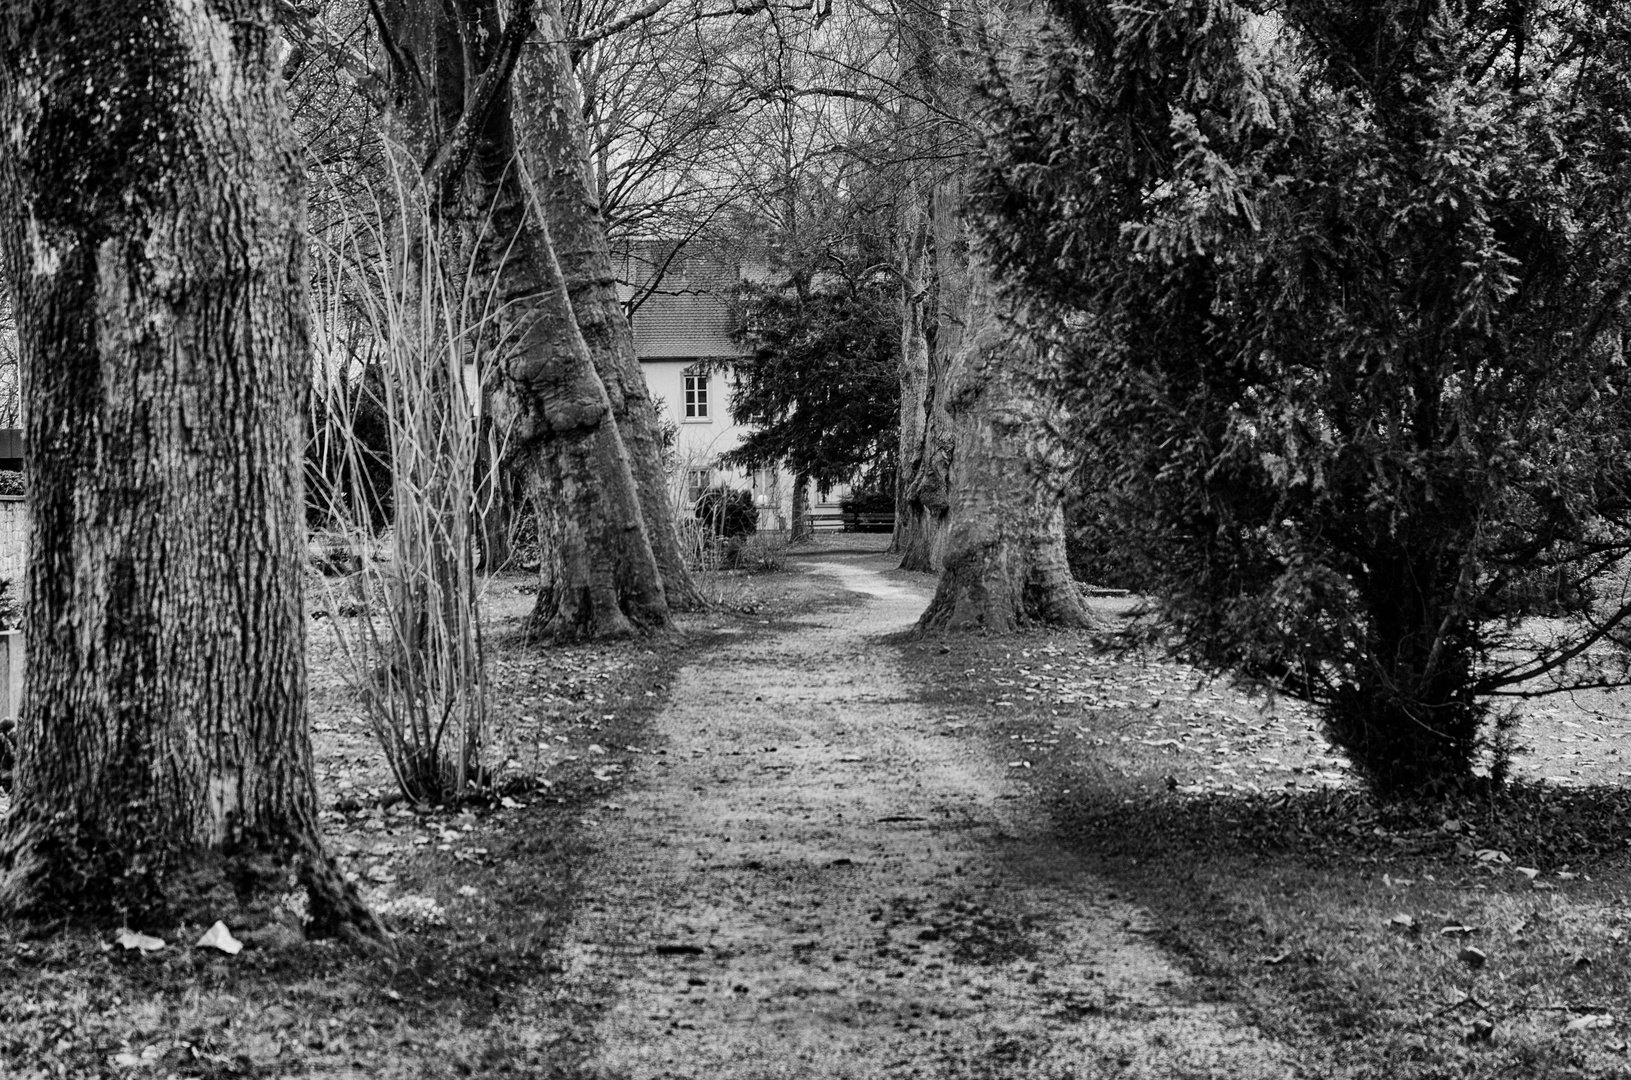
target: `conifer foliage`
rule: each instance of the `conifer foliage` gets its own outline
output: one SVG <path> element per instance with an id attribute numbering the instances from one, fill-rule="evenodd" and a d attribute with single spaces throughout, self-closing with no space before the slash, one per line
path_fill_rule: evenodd
<path id="1" fill-rule="evenodd" d="M 1631 544 L 1626 290 L 1631 281 L 1631 15 L 1622 4 L 1292 0 L 1248 7 L 1221 0 L 1169 0 L 1150 4 L 1062 3 L 1029 54 L 993 65 L 987 84 L 993 132 L 972 194 L 996 261 L 1011 286 L 1051 320 L 1070 352 L 1065 378 L 1087 424 L 1088 488 L 1159 594 L 1164 621 L 1187 651 L 1214 665 L 1266 677 L 1322 706 L 1329 736 L 1382 795 L 1460 787 L 1483 759 L 1501 771 L 1508 737 L 1500 695 L 1546 685 L 1612 682 L 1624 673 L 1588 663 L 1590 648 L 1628 615 L 1615 566 Z M 1567 627 L 1540 640 L 1513 619 L 1542 594 L 1570 597 Z"/>
<path id="2" fill-rule="evenodd" d="M 897 372 L 900 332 L 898 289 L 890 279 L 835 279 L 820 287 L 774 289 L 759 285 L 744 285 L 737 300 L 743 327 L 736 336 L 753 351 L 750 358 L 733 368 L 732 416 L 755 427 L 727 458 L 742 465 L 761 466 L 782 462 L 824 489 L 860 476 L 877 487 L 893 484 L 900 390 Z"/>

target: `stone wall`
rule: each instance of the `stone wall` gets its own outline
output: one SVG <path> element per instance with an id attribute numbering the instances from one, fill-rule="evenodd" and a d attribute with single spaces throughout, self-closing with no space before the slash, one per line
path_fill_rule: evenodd
<path id="1" fill-rule="evenodd" d="M 0 496 L 0 579 L 11 581 L 11 594 L 14 600 L 20 599 L 26 562 L 28 528 L 25 499 L 20 496 Z"/>

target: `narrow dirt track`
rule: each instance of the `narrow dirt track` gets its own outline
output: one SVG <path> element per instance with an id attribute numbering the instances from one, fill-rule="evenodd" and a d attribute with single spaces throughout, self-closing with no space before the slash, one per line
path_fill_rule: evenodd
<path id="1" fill-rule="evenodd" d="M 876 639 L 908 627 L 927 603 L 928 589 L 885 579 L 885 558 L 832 556 L 803 565 L 841 599 L 798 626 L 726 647 L 682 671 L 658 725 L 667 749 L 619 795 L 624 811 L 603 816 L 595 836 L 605 858 L 587 872 L 577 923 L 567 932 L 568 981 L 611 1002 L 596 1034 L 601 1053 L 592 1070 L 607 1078 L 1118 1077 L 1288 1077 L 1302 1075 L 1290 1055 L 1222 1006 L 1198 1003 L 1185 975 L 1139 935 L 1141 916 L 1051 839 L 1049 823 L 970 729 L 954 729 L 917 702 L 894 649 Z"/>

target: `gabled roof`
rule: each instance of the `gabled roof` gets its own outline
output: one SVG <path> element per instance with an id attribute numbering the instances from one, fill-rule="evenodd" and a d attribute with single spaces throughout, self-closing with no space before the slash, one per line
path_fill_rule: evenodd
<path id="1" fill-rule="evenodd" d="M 697 358 L 731 357 L 742 353 L 742 348 L 730 338 L 731 320 L 728 304 L 723 295 L 694 293 L 674 295 L 659 292 L 651 294 L 635 313 L 632 322 L 636 351 L 640 359 Z"/>
<path id="2" fill-rule="evenodd" d="M 700 250 L 669 259 L 659 242 L 644 242 L 619 254 L 620 293 L 625 300 L 644 293 L 644 286 L 660 268 L 664 272 L 656 288 L 646 295 L 631 320 L 637 354 L 640 359 L 719 358 L 741 355 L 743 348 L 731 339 L 732 321 L 729 302 L 731 292 L 743 279 L 740 262 L 717 251 Z"/>

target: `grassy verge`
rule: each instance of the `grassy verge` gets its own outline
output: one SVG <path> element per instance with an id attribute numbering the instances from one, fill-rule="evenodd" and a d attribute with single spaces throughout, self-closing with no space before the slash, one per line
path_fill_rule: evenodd
<path id="1" fill-rule="evenodd" d="M 136 926 L 168 943 L 157 952 L 126 951 L 114 943 L 119 926 L 0 924 L 0 1075 L 12 1080 L 109 1078 L 579 1076 L 591 1051 L 595 996 L 563 978 L 557 945 L 572 916 L 578 871 L 597 855 L 582 826 L 599 814 L 616 813 L 615 793 L 638 756 L 665 752 L 651 737 L 651 722 L 678 667 L 712 647 L 718 630 L 759 627 L 790 579 L 734 574 L 704 583 L 720 602 L 672 635 L 605 646 L 544 649 L 520 640 L 520 621 L 532 599 L 524 577 L 494 579 L 485 604 L 499 791 L 490 803 L 422 812 L 392 802 L 389 774 L 345 683 L 337 654 L 320 621 L 313 627 L 312 706 L 326 842 L 398 934 L 395 959 L 361 955 L 335 943 L 303 941 L 295 931 L 261 933 L 236 956 L 193 946 L 204 926 Z"/>
<path id="2" fill-rule="evenodd" d="M 1233 1001 L 1268 1032 L 1304 1048 L 1322 1075 L 1358 1077 L 1631 1077 L 1626 1039 L 1631 1027 L 1631 793 L 1615 782 L 1527 783 L 1478 803 L 1376 808 L 1348 781 L 1319 738 L 1313 718 L 1289 704 L 1250 700 L 1179 665 L 1099 652 L 1083 636 L 1036 634 L 1013 639 L 970 639 L 908 647 L 907 656 L 940 704 L 981 730 L 1015 774 L 1030 783 L 1067 843 L 1092 856 L 1109 884 L 1153 913 L 1159 942 L 1188 962 L 1206 995 Z M 1586 730 L 1590 721 L 1553 708 L 1534 722 L 1548 727 L 1535 742 L 1569 758 L 1528 763 L 1535 774 L 1579 772 L 1583 754 L 1619 765 L 1619 726 L 1599 725 L 1582 742 L 1560 743 L 1549 728 Z"/>

